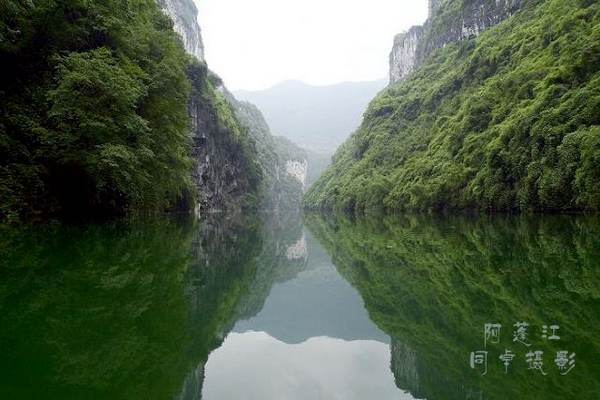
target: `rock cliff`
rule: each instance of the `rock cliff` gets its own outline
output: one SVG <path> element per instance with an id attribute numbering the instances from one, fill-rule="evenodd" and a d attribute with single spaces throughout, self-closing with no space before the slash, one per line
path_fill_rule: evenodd
<path id="1" fill-rule="evenodd" d="M 199 61 L 204 61 L 204 49 L 200 27 L 197 21 L 198 11 L 193 0 L 158 0 L 159 6 L 170 16 L 173 21 L 175 30 L 181 37 L 185 48 L 187 52 L 195 56 Z"/>
<path id="2" fill-rule="evenodd" d="M 413 71 L 418 68 L 429 55 L 435 50 L 441 48 L 450 43 L 477 36 L 484 30 L 500 22 L 515 13 L 522 7 L 526 0 L 429 0 L 429 15 L 427 21 L 421 26 L 414 26 L 407 31 L 396 36 L 390 56 L 390 84 L 404 79 Z"/>
<path id="3" fill-rule="evenodd" d="M 220 78 L 207 68 L 204 58 L 200 27 L 197 22 L 197 10 L 192 0 L 157 0 L 160 7 L 171 17 L 175 29 L 180 35 L 187 51 L 198 59 L 198 63 L 192 66 L 188 74 L 192 84 L 192 95 L 190 99 L 189 108 L 192 124 L 193 154 L 196 164 L 193 177 L 197 189 L 198 211 L 215 210 L 235 211 L 248 206 L 264 209 L 299 209 L 305 179 L 299 179 L 285 170 L 288 162 L 306 163 L 306 156 L 293 144 L 283 144 L 279 138 L 273 137 L 260 111 L 252 104 L 238 101 L 227 89 Z"/>
<path id="4" fill-rule="evenodd" d="M 237 120 L 233 109 L 221 91 L 222 83 L 220 79 L 209 71 L 204 63 L 197 63 L 190 67 L 188 75 L 192 83 L 192 93 L 189 103 L 189 108 L 192 124 L 193 155 L 196 163 L 193 175 L 194 182 L 197 189 L 197 212 L 218 210 L 235 212 L 247 207 L 257 207 L 256 197 L 260 189 L 262 174 L 256 152 L 255 142 Z"/>

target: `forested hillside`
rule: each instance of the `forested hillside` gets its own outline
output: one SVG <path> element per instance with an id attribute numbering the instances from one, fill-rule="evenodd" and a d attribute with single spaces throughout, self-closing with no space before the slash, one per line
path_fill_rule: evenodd
<path id="1" fill-rule="evenodd" d="M 216 210 L 237 212 L 242 209 L 299 208 L 304 181 L 299 181 L 285 171 L 289 150 L 272 136 L 259 111 L 254 106 L 240 103 L 228 92 L 220 78 L 209 70 L 203 59 L 203 46 L 197 19 L 197 10 L 192 0 L 118 0 L 20 1 L 11 0 L 0 3 L 0 56 L 3 62 L 3 72 L 0 77 L 0 221 L 69 216 L 112 215 L 194 209 L 199 213 Z M 293 155 L 305 162 L 305 155 Z"/>
<path id="2" fill-rule="evenodd" d="M 95 1 L 74 0 L 66 2 L 9 0 L 2 2 L 0 29 L 0 55 L 3 71 L 0 77 L 0 217 L 4 218 L 43 213 L 68 212 L 113 212 L 131 209 L 158 209 L 171 208 L 192 194 L 189 122 L 187 107 L 190 84 L 186 76 L 189 60 L 174 31 L 170 19 L 160 11 L 153 0 Z"/>
<path id="3" fill-rule="evenodd" d="M 374 99 L 367 110 L 362 126 L 338 151 L 331 166 L 304 198 L 308 208 L 357 210 L 380 209 L 462 209 L 471 208 L 495 210 L 596 210 L 600 208 L 600 2 L 591 0 L 525 0 L 520 10 L 497 25 L 472 38 L 449 44 L 433 52 L 407 79 L 391 86 Z M 455 8 L 469 6 L 471 0 L 448 0 L 443 3 L 431 32 L 443 31 L 444 17 L 458 14 Z"/>

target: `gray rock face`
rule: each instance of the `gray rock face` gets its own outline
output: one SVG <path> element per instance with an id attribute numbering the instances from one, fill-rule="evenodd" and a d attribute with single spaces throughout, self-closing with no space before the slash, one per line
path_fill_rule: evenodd
<path id="1" fill-rule="evenodd" d="M 246 206 L 251 207 L 255 206 L 265 209 L 299 209 L 306 177 L 298 177 L 286 169 L 288 163 L 298 162 L 306 168 L 306 154 L 291 143 L 285 143 L 270 134 L 270 130 L 259 109 L 251 104 L 238 101 L 226 88 L 220 78 L 208 70 L 205 61 L 189 68 L 188 74 L 192 83 L 192 92 L 189 103 L 189 111 L 192 123 L 193 155 L 196 162 L 193 177 L 197 192 L 197 212 L 218 211 L 238 212 Z M 187 51 L 202 61 L 204 57 L 200 29 L 197 20 L 197 10 L 192 0 L 157 0 L 159 5 L 173 20 L 175 30 L 180 33 Z M 229 126 L 221 121 L 222 113 L 233 114 L 233 126 Z M 224 100 L 226 104 L 218 104 L 220 99 Z M 254 194 L 258 195 L 254 204 Z"/>
<path id="2" fill-rule="evenodd" d="M 165 13 L 170 16 L 173 21 L 175 30 L 181 37 L 184 45 L 187 52 L 193 55 L 201 61 L 204 61 L 204 48 L 201 35 L 201 30 L 197 20 L 198 11 L 193 0 L 158 0 L 158 3 Z"/>
<path id="3" fill-rule="evenodd" d="M 429 3 L 429 16 L 434 16 L 432 15 L 436 14 L 444 0 L 430 0 Z"/>
<path id="4" fill-rule="evenodd" d="M 202 96 L 209 88 L 199 86 L 193 88 L 197 90 L 190 98 L 189 110 L 192 124 L 193 154 L 196 164 L 193 176 L 194 182 L 197 189 L 197 212 L 216 211 L 222 211 L 239 212 L 243 205 L 244 195 L 252 191 L 252 185 L 248 180 L 248 160 L 240 142 L 235 140 L 235 134 L 227 127 L 222 126 L 216 114 L 218 110 Z M 195 73 L 196 76 L 202 76 L 205 71 Z"/>
<path id="5" fill-rule="evenodd" d="M 475 37 L 488 28 L 495 25 L 517 12 L 527 0 L 429 0 L 429 17 L 423 26 L 412 27 L 409 31 L 396 36 L 390 58 L 390 84 L 403 80 L 413 71 L 419 67 L 432 52 L 451 43 Z"/>
<path id="6" fill-rule="evenodd" d="M 239 212 L 247 203 L 249 193 L 253 193 L 257 185 L 252 166 L 254 162 L 248 153 L 247 146 L 235 131 L 237 127 L 224 125 L 221 121 L 222 114 L 228 111 L 218 105 L 218 91 L 222 91 L 222 81 L 209 71 L 204 60 L 204 50 L 201 37 L 201 30 L 197 20 L 198 13 L 193 0 L 157 0 L 158 4 L 174 23 L 174 28 L 180 35 L 187 51 L 201 62 L 188 68 L 188 75 L 192 84 L 192 91 L 189 102 L 189 113 L 191 121 L 192 154 L 195 161 L 195 167 L 192 175 L 196 191 L 196 210 L 198 214 L 214 211 L 228 211 L 234 213 Z"/>
<path id="7" fill-rule="evenodd" d="M 398 34 L 394 39 L 394 43 L 392 51 L 390 55 L 390 82 L 394 82 L 403 79 L 415 69 L 416 57 L 418 45 L 421 41 L 423 33 L 423 27 L 419 26 L 415 26 L 408 30 L 407 32 Z"/>

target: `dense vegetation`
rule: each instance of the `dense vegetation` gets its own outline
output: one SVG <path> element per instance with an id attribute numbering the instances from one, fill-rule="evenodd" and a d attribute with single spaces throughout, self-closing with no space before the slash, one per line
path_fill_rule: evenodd
<path id="1" fill-rule="evenodd" d="M 592 0 L 529 1 L 519 13 L 473 39 L 449 45 L 437 51 L 408 79 L 385 90 L 370 104 L 361 127 L 337 152 L 332 165 L 305 196 L 305 203 L 308 208 L 370 210 L 473 208 L 505 210 L 600 210 L 600 3 Z M 458 0 L 449 2 L 446 6 L 455 6 Z"/>
<path id="2" fill-rule="evenodd" d="M 133 209 L 162 209 L 172 207 L 191 193 L 188 106 L 189 84 L 186 73 L 189 59 L 173 29 L 170 19 L 160 11 L 153 0 L 53 1 L 49 0 L 31 1 L 9 0 L 2 2 L 0 29 L 0 55 L 4 69 L 0 77 L 0 195 L 0 218 L 20 217 L 26 214 L 66 212 L 121 212 Z"/>
<path id="3" fill-rule="evenodd" d="M 309 214 L 306 225 L 328 251 L 337 269 L 360 293 L 372 320 L 392 338 L 392 370 L 399 388 L 409 391 L 416 398 L 455 400 L 473 397 L 489 399 L 595 399 L 600 388 L 599 342 L 600 280 L 597 273 L 599 252 L 600 222 L 597 217 L 547 216 L 494 216 L 483 218 L 416 215 L 389 216 L 382 218 L 353 218 L 331 215 L 326 218 Z M 483 350 L 483 326 L 492 321 L 503 324 L 500 343 L 486 348 L 489 352 L 489 373 L 485 376 L 469 368 L 469 352 Z M 512 325 L 517 321 L 529 321 L 532 348 L 544 351 L 544 376 L 529 370 L 525 359 L 526 347 L 512 342 Z M 576 367 L 568 376 L 560 376 L 553 361 L 556 351 L 567 349 L 577 354 Z M 541 339 L 541 326 L 549 321 L 559 323 L 562 334 L 559 342 L 550 343 Z M 497 356 L 510 348 L 516 355 L 507 376 Z"/>

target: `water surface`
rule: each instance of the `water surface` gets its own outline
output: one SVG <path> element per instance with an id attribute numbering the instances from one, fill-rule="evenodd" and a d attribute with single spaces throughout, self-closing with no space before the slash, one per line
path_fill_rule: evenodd
<path id="1" fill-rule="evenodd" d="M 183 218 L 161 218 L 72 226 L 0 227 L 0 399 L 341 399 L 597 399 L 600 392 L 600 222 L 597 217 L 571 216 L 430 217 L 426 216 L 351 218 L 330 215 L 238 216 L 215 215 L 201 222 Z M 525 344 L 513 341 L 516 322 L 528 323 Z M 555 360 L 559 351 L 567 351 L 572 368 L 566 375 Z M 487 351 L 487 364 L 470 364 L 471 352 Z M 489 323 L 502 325 L 497 338 L 486 337 L 484 326 Z M 508 350 L 515 355 L 507 368 L 499 357 Z M 527 353 L 540 350 L 538 364 L 528 363 Z M 548 340 L 551 325 L 558 325 L 559 340 Z"/>

